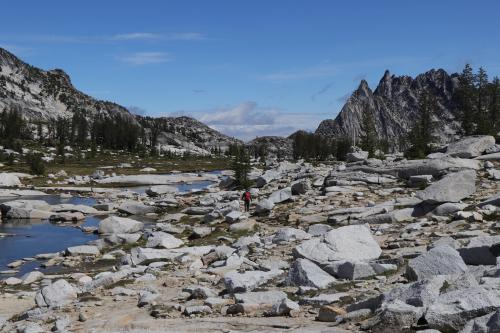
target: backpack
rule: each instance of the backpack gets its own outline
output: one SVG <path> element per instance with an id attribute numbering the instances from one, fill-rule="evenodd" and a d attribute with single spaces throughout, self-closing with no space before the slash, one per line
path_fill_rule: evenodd
<path id="1" fill-rule="evenodd" d="M 251 195 L 249 191 L 246 191 L 244 195 L 244 197 L 246 201 L 250 201 L 251 197 Z"/>

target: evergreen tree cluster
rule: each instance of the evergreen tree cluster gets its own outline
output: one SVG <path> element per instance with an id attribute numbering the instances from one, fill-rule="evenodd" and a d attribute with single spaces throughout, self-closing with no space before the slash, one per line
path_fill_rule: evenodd
<path id="1" fill-rule="evenodd" d="M 435 96 L 426 89 L 419 97 L 419 107 L 417 116 L 408 136 L 408 141 L 410 145 L 409 149 L 405 153 L 408 158 L 423 158 L 431 152 L 431 146 L 435 139 L 433 133 L 435 126 L 433 120 L 433 115 L 439 111 L 437 101 Z"/>
<path id="2" fill-rule="evenodd" d="M 496 135 L 500 130 L 500 80 L 497 76 L 491 81 L 489 81 L 487 72 L 481 66 L 476 74 L 471 66 L 467 64 L 459 76 L 459 86 L 454 97 L 457 103 L 462 128 L 465 135 L 471 135 L 475 134 L 482 135 Z"/>
<path id="3" fill-rule="evenodd" d="M 303 131 L 299 131 L 292 135 L 293 143 L 292 142 L 293 152 L 293 159 L 304 159 L 308 161 L 314 160 L 319 161 L 323 161 L 334 158 L 338 160 L 344 160 L 346 155 L 347 154 L 352 143 L 348 138 L 330 138 L 316 134 Z"/>
<path id="4" fill-rule="evenodd" d="M 11 110 L 0 113 L 0 134 L 1 144 L 7 148 L 14 148 L 16 140 L 29 139 L 29 133 L 26 122 L 23 118 L 20 111 L 16 109 Z"/>
<path id="5" fill-rule="evenodd" d="M 129 119 L 117 115 L 113 117 L 106 117 L 98 116 L 94 118 L 90 130 L 90 136 L 91 144 L 101 146 L 106 149 L 112 149 L 134 151 L 136 150 L 139 144 L 140 127 L 136 123 Z"/>
<path id="6" fill-rule="evenodd" d="M 238 145 L 230 145 L 228 152 L 229 152 L 233 160 L 232 163 L 232 167 L 231 167 L 234 172 L 234 176 L 236 183 L 237 188 L 242 189 L 249 188 L 251 185 L 251 183 L 248 176 L 251 169 L 250 161 L 250 157 L 244 146 Z"/>
<path id="7" fill-rule="evenodd" d="M 65 146 L 72 146 L 82 150 L 90 147 L 94 149 L 98 146 L 107 149 L 137 151 L 142 143 L 140 139 L 141 129 L 137 124 L 130 119 L 117 115 L 112 117 L 100 115 L 89 117 L 82 111 L 75 111 L 72 118 L 60 117 L 52 121 L 43 121 L 37 120 L 30 122 L 24 119 L 20 110 L 14 108 L 0 112 L 0 145 L 16 150 L 21 146 L 22 140 L 35 140 L 44 145 L 57 146 L 58 153 L 62 154 Z"/>

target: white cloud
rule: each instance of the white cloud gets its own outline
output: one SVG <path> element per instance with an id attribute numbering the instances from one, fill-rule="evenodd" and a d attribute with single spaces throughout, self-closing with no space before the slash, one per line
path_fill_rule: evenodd
<path id="1" fill-rule="evenodd" d="M 300 129 L 314 131 L 322 120 L 330 117 L 330 115 L 322 113 L 288 113 L 276 108 L 267 108 L 258 106 L 257 102 L 247 101 L 234 106 L 218 108 L 217 109 L 200 111 L 181 111 L 169 114 L 169 116 L 176 116 L 185 115 L 193 117 L 213 128 L 223 133 L 246 141 L 253 139 L 258 136 L 267 136 L 272 135 L 283 136 L 287 136 Z"/>
<path id="2" fill-rule="evenodd" d="M 173 57 L 169 53 L 161 52 L 138 52 L 130 54 L 119 57 L 120 60 L 126 63 L 134 65 L 141 65 L 154 64 L 168 62 L 173 61 Z"/>
<path id="3" fill-rule="evenodd" d="M 9 44 L 0 44 L 0 48 L 3 48 L 14 54 L 19 55 L 28 55 L 33 53 L 34 49 L 30 47 L 26 47 L 17 45 Z"/>
<path id="4" fill-rule="evenodd" d="M 167 33 L 145 32 L 130 32 L 111 35 L 102 34 L 100 35 L 71 35 L 49 34 L 0 34 L 0 39 L 5 41 L 22 42 L 48 43 L 65 44 L 77 43 L 94 44 L 98 44 L 123 41 L 123 42 L 132 41 L 195 41 L 206 40 L 207 38 L 204 34 L 196 32 L 171 32 Z"/>
<path id="5" fill-rule="evenodd" d="M 197 40 L 205 40 L 206 38 L 203 34 L 194 32 L 180 32 L 176 33 L 165 34 L 165 39 L 174 40 L 194 41 Z"/>
<path id="6" fill-rule="evenodd" d="M 203 40 L 207 38 L 203 34 L 195 32 L 181 32 L 163 33 L 141 32 L 132 32 L 130 33 L 118 34 L 111 37 L 112 40 L 135 41 L 145 41 L 160 40 L 183 41 L 190 41 Z"/>
<path id="7" fill-rule="evenodd" d="M 145 32 L 137 32 L 133 33 L 119 34 L 113 36 L 112 39 L 115 40 L 153 40 L 160 39 L 161 35 L 153 33 Z"/>
<path id="8" fill-rule="evenodd" d="M 337 66 L 329 65 L 319 65 L 321 66 L 316 66 L 299 69 L 295 69 L 275 72 L 257 76 L 262 80 L 278 82 L 281 81 L 288 81 L 309 79 L 314 78 L 325 77 L 329 77 L 337 74 L 338 70 Z"/>
<path id="9" fill-rule="evenodd" d="M 136 106 L 130 106 L 127 108 L 132 114 L 144 116 L 147 114 L 147 110 L 143 108 Z"/>

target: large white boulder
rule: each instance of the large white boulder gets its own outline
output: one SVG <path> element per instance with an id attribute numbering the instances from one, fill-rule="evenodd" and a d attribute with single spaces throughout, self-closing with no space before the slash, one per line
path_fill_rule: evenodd
<path id="1" fill-rule="evenodd" d="M 224 284 L 227 290 L 232 293 L 237 292 L 243 292 L 250 291 L 272 279 L 277 277 L 284 272 L 280 270 L 272 270 L 270 271 L 247 271 L 243 273 L 240 273 L 236 271 L 232 271 L 226 274 L 223 279 Z"/>
<path id="2" fill-rule="evenodd" d="M 288 188 L 281 189 L 274 192 L 269 196 L 268 200 L 272 202 L 274 204 L 280 203 L 291 199 L 292 197 L 292 192 L 290 187 L 286 187 Z"/>
<path id="3" fill-rule="evenodd" d="M 256 180 L 256 187 L 260 188 L 267 184 L 268 184 L 274 180 L 278 179 L 281 177 L 281 173 L 279 171 L 273 170 L 268 170 Z"/>
<path id="4" fill-rule="evenodd" d="M 497 258 L 500 254 L 499 250 L 500 248 L 500 235 L 496 235 L 494 236 L 483 236 L 475 237 L 469 240 L 466 246 L 458 249 L 460 255 L 466 264 L 471 265 L 497 265 Z"/>
<path id="5" fill-rule="evenodd" d="M 316 288 L 321 289 L 326 288 L 335 282 L 335 278 L 323 270 L 321 268 L 311 261 L 306 259 L 296 259 L 291 266 L 288 274 L 287 281 L 288 284 L 298 286 L 307 286 Z"/>
<path id="6" fill-rule="evenodd" d="M 325 242 L 332 250 L 334 252 L 335 260 L 366 261 L 376 259 L 381 255 L 382 251 L 378 244 L 372 236 L 370 231 L 366 226 L 360 225 L 353 225 L 351 226 L 345 226 L 329 231 L 325 236 Z"/>
<path id="7" fill-rule="evenodd" d="M 425 315 L 425 318 L 428 323 L 430 328 L 436 329 L 442 332 L 456 332 L 463 328 L 470 319 L 482 316 L 495 311 L 500 305 L 497 297 L 491 293 L 482 288 L 476 287 L 455 290 L 441 294 L 432 305 L 429 306 Z"/>
<path id="8" fill-rule="evenodd" d="M 77 290 L 70 284 L 65 280 L 61 279 L 43 288 L 36 294 L 35 298 L 36 304 L 40 307 L 49 307 L 62 306 L 67 305 L 76 300 L 77 296 Z"/>
<path id="9" fill-rule="evenodd" d="M 434 248 L 427 252 L 409 261 L 406 272 L 408 279 L 414 281 L 441 275 L 464 274 L 467 270 L 467 266 L 457 251 L 448 245 L 443 245 Z"/>
<path id="10" fill-rule="evenodd" d="M 458 172 L 449 174 L 445 176 L 440 180 L 432 184 L 422 191 L 417 192 L 416 196 L 420 199 L 429 203 L 458 202 L 476 192 L 476 172 L 473 170 L 464 170 Z"/>
<path id="11" fill-rule="evenodd" d="M 5 187 L 11 187 L 20 186 L 22 185 L 20 180 L 19 177 L 14 174 L 2 172 L 1 174 L 0 172 L 0 186 Z"/>
<path id="12" fill-rule="evenodd" d="M 96 256 L 100 254 L 99 248 L 97 246 L 91 245 L 81 245 L 77 246 L 69 247 L 66 250 L 67 255 L 74 256 Z"/>
<path id="13" fill-rule="evenodd" d="M 261 214 L 271 212 L 274 207 L 274 203 L 268 199 L 262 199 L 262 200 L 258 202 L 255 208 L 255 212 L 258 214 Z"/>
<path id="14" fill-rule="evenodd" d="M 177 248 L 183 245 L 184 243 L 183 241 L 179 239 L 168 233 L 159 231 L 160 232 L 153 232 L 151 236 L 150 238 L 149 236 L 147 243 L 146 242 L 146 247 L 151 248 L 164 248 L 166 249 Z"/>
<path id="15" fill-rule="evenodd" d="M 134 233 L 140 231 L 144 228 L 144 224 L 141 222 L 132 219 L 119 217 L 115 216 L 111 216 L 99 222 L 98 232 L 101 234 L 117 234 Z"/>
<path id="16" fill-rule="evenodd" d="M 367 159 L 368 159 L 369 153 L 366 151 L 364 151 L 357 147 L 351 147 L 349 153 L 346 154 L 346 161 L 349 162 L 354 162 L 363 161 Z"/>
<path id="17" fill-rule="evenodd" d="M 446 153 L 451 156 L 463 158 L 470 158 L 479 156 L 483 153 L 489 148 L 495 145 L 495 139 L 493 136 L 483 135 L 478 136 L 468 136 L 461 139 L 457 141 L 450 143 L 447 148 Z"/>
<path id="18" fill-rule="evenodd" d="M 120 213 L 122 213 L 130 215 L 146 215 L 151 213 L 155 213 L 156 209 L 155 207 L 149 206 L 146 205 L 140 202 L 134 201 L 125 201 L 117 208 Z"/>

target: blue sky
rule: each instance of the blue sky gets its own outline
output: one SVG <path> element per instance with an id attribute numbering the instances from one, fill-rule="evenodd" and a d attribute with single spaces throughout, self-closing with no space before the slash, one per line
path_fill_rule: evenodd
<path id="1" fill-rule="evenodd" d="M 29 63 L 44 69 L 62 68 L 71 76 L 73 84 L 79 89 L 97 98 L 114 101 L 135 111 L 155 116 L 187 114 L 195 117 L 228 134 L 249 140 L 258 135 L 287 135 L 299 128 L 314 130 L 322 119 L 335 118 L 347 97 L 365 78 L 373 89 L 387 68 L 396 75 L 415 75 L 432 68 L 442 68 L 453 72 L 461 70 L 466 62 L 486 68 L 491 76 L 500 74 L 500 52 L 498 20 L 500 1 L 324 1 L 318 0 L 188 1 L 17 1 L 2 5 L 4 13 L 0 22 L 0 45 L 13 52 Z"/>

